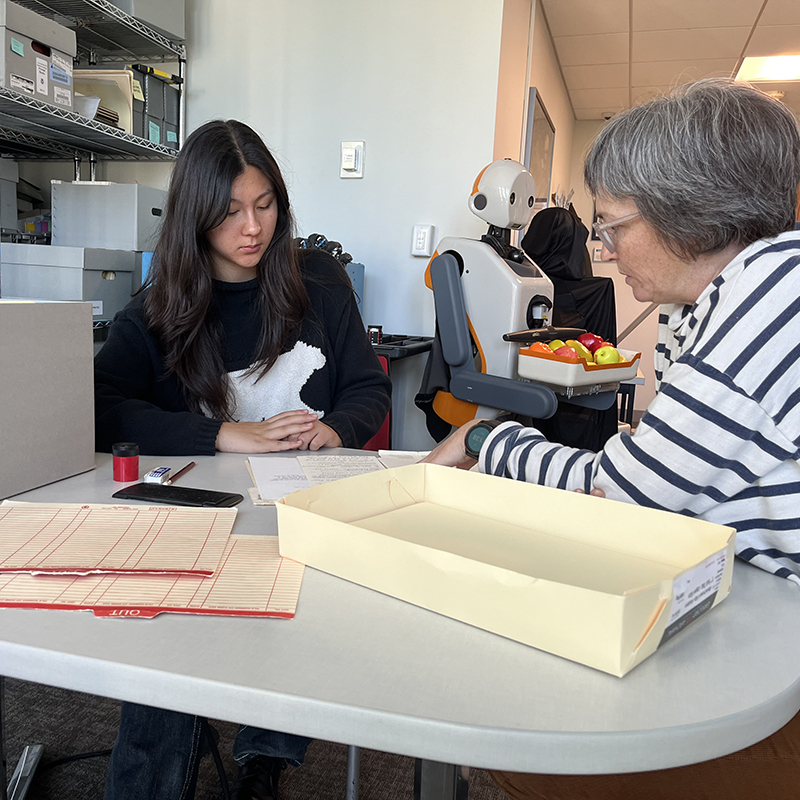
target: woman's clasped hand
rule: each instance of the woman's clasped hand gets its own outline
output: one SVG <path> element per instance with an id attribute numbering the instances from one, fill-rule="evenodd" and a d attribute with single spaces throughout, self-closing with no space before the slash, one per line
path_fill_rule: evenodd
<path id="1" fill-rule="evenodd" d="M 225 422 L 221 425 L 216 441 L 216 449 L 222 452 L 256 453 L 279 452 L 289 450 L 318 450 L 323 447 L 339 447 L 342 443 L 337 433 L 318 419 L 318 415 L 305 409 L 282 412 L 266 420 L 258 422 Z"/>

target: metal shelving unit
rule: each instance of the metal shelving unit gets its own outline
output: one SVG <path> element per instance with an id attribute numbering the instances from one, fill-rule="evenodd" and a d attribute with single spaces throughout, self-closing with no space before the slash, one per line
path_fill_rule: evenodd
<path id="1" fill-rule="evenodd" d="M 0 150 L 13 153 L 19 157 L 32 160 L 69 160 L 74 157 L 87 158 L 92 154 L 107 160 L 136 160 L 167 161 L 175 158 L 176 151 L 163 145 L 157 145 L 117 129 L 13 91 L 0 86 L 0 139 L 5 140 L 0 146 Z"/>
<path id="2" fill-rule="evenodd" d="M 87 56 L 88 62 L 121 62 L 128 63 L 132 60 L 165 61 L 185 60 L 185 46 L 167 38 L 125 13 L 107 0 L 14 0 L 19 4 L 76 31 L 80 56 Z"/>
<path id="3" fill-rule="evenodd" d="M 137 161 L 169 161 L 175 159 L 176 151 L 163 145 L 158 145 L 115 128 L 0 86 L 0 153 L 27 160 L 52 160 L 93 159 Z M 106 0 L 14 0 L 21 5 L 76 31 L 79 59 L 88 63 L 178 62 L 183 79 L 186 52 L 183 44 L 170 40 L 127 14 Z M 183 128 L 183 106 L 182 102 L 181 123 Z"/>

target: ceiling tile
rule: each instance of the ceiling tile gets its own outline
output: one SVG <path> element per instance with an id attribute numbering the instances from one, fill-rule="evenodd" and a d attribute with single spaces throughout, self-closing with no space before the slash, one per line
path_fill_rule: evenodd
<path id="1" fill-rule="evenodd" d="M 595 0 L 543 0 L 543 6 L 551 32 L 554 37 L 565 35 L 578 35 L 629 32 L 629 19 L 628 0 L 603 0 L 602 4 Z"/>
<path id="2" fill-rule="evenodd" d="M 583 66 L 571 66 L 562 68 L 567 85 L 570 90 L 577 89 L 609 88 L 616 87 L 628 87 L 628 64 L 623 64 L 614 64 Z"/>
<path id="3" fill-rule="evenodd" d="M 695 0 L 633 0 L 632 22 L 634 31 L 652 31 L 703 28 L 717 28 L 723 24 L 727 27 L 741 26 L 751 28 L 755 22 L 763 0 L 704 0 L 700 3 Z"/>
<path id="4" fill-rule="evenodd" d="M 772 55 L 800 54 L 800 25 L 787 25 L 777 26 L 765 26 L 759 25 L 747 47 L 746 56 L 760 57 Z"/>
<path id="5" fill-rule="evenodd" d="M 636 62 L 681 60 L 693 60 L 700 56 L 706 59 L 739 58 L 750 31 L 749 27 L 727 27 L 723 28 L 638 32 L 633 35 L 632 60 Z"/>
<path id="6" fill-rule="evenodd" d="M 645 102 L 655 97 L 661 96 L 668 93 L 672 87 L 665 84 L 666 85 L 643 86 L 631 86 L 631 97 L 633 105 L 637 105 Z"/>
<path id="7" fill-rule="evenodd" d="M 675 85 L 692 81 L 707 77 L 730 77 L 737 64 L 737 58 L 714 59 L 644 62 L 632 63 L 631 78 L 634 85 L 644 86 L 655 85 Z"/>
<path id="8" fill-rule="evenodd" d="M 800 24 L 800 4 L 795 0 L 768 0 L 767 5 L 759 21 L 759 25 L 789 25 Z"/>
<path id="9" fill-rule="evenodd" d="M 554 42 L 561 67 L 582 65 L 628 63 L 628 41 L 629 37 L 627 33 L 617 33 L 615 34 L 599 34 L 559 37 L 554 37 Z"/>
<path id="10" fill-rule="evenodd" d="M 620 107 L 628 104 L 629 96 L 627 87 L 621 88 L 589 89 L 570 90 L 569 95 L 574 107 L 601 106 L 605 108 Z"/>
<path id="11" fill-rule="evenodd" d="M 623 105 L 615 108 L 575 108 L 575 116 L 577 120 L 595 120 L 604 119 L 607 114 L 617 112 L 623 110 Z"/>

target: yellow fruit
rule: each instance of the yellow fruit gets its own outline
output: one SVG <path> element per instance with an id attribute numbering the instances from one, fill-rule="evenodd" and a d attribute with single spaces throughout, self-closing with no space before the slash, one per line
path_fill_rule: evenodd
<path id="1" fill-rule="evenodd" d="M 574 348 L 580 357 L 588 363 L 594 363 L 594 359 L 592 353 L 580 342 L 576 340 L 567 340 L 566 345 Z"/>

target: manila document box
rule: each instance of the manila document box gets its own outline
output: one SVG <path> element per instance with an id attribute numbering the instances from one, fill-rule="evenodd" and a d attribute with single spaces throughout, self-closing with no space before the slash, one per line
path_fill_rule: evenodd
<path id="1" fill-rule="evenodd" d="M 733 529 L 684 516 L 502 478 L 426 464 L 419 464 L 352 477 L 290 494 L 276 503 L 281 555 L 442 614 L 621 677 L 708 609 L 722 601 L 730 590 L 734 553 Z"/>
<path id="2" fill-rule="evenodd" d="M 93 364 L 92 307 L 90 303 L 69 303 L 2 300 L 0 304 L 0 499 L 92 469 L 94 465 Z"/>

